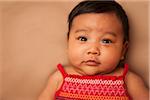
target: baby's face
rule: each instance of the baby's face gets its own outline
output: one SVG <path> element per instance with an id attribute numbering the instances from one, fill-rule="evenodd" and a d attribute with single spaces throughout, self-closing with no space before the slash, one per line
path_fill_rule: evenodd
<path id="1" fill-rule="evenodd" d="M 74 68 L 76 72 L 82 75 L 88 75 L 103 74 L 108 73 L 115 69 L 119 62 L 123 57 L 126 49 L 125 45 L 123 42 L 124 37 L 123 34 L 123 30 L 122 25 L 120 21 L 117 16 L 113 13 L 101 13 L 99 14 L 91 13 L 89 14 L 81 14 L 74 18 L 70 32 L 70 34 L 68 42 L 68 56 L 70 63 Z"/>

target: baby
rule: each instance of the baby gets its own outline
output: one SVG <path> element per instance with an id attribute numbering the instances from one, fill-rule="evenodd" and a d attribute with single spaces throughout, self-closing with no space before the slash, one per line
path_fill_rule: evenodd
<path id="1" fill-rule="evenodd" d="M 113 1 L 102 1 L 98 0 L 94 1 L 87 0 L 89 1 L 82 1 L 73 9 L 69 15 L 68 20 L 69 24 L 68 35 L 68 52 L 69 66 L 65 66 L 58 64 L 58 68 L 50 77 L 48 83 L 46 87 L 40 96 L 38 100 L 133 100 L 148 100 L 149 96 L 149 93 L 142 80 L 139 76 L 128 70 L 128 64 L 124 64 L 124 60 L 126 52 L 128 48 L 129 40 L 129 28 L 128 19 L 126 14 L 122 7 L 117 2 Z"/>

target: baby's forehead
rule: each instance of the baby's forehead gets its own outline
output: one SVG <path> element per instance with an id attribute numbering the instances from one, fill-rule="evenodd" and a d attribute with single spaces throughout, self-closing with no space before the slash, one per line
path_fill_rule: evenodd
<path id="1" fill-rule="evenodd" d="M 112 31 L 116 31 L 120 30 L 120 32 L 123 28 L 122 29 L 122 24 L 121 22 L 116 15 L 117 14 L 111 13 L 85 13 L 87 14 L 82 14 L 76 17 L 73 21 L 72 25 L 72 29 L 86 29 L 90 30 L 95 29 L 99 31 L 103 30 Z"/>
<path id="2" fill-rule="evenodd" d="M 109 11 L 107 12 L 102 12 L 94 13 L 96 12 L 83 13 L 79 14 L 75 16 L 74 17 L 72 21 L 78 17 L 84 15 L 94 15 L 92 14 L 99 15 L 113 15 L 117 17 L 119 21 L 120 19 L 118 13 L 114 11 Z"/>
<path id="3" fill-rule="evenodd" d="M 117 13 L 111 12 L 107 13 L 87 13 L 81 14 L 77 16 L 73 19 L 72 26 L 77 23 L 79 25 L 83 22 L 85 22 L 85 24 L 88 24 L 93 22 L 94 21 L 100 24 L 103 24 L 104 20 L 106 23 L 106 21 L 111 22 L 109 21 L 113 22 L 111 21 L 115 22 L 112 24 L 118 23 L 122 26 L 123 26 L 121 21 L 120 18 L 115 14 Z"/>

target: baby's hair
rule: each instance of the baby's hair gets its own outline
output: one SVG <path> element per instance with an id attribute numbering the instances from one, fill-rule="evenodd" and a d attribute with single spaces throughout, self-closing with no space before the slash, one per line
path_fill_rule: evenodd
<path id="1" fill-rule="evenodd" d="M 120 20 L 122 24 L 123 28 L 124 36 L 124 42 L 127 41 L 129 41 L 129 27 L 128 18 L 125 11 L 124 10 L 119 3 L 116 2 L 112 0 L 111 1 L 109 0 L 110 1 L 97 0 L 95 1 L 91 0 L 88 0 L 80 2 L 77 6 L 74 7 L 74 8 L 70 13 L 68 17 L 68 32 L 67 36 L 69 40 L 69 36 L 72 25 L 73 19 L 77 16 L 81 14 L 92 13 L 111 13 L 111 12 L 115 13 Z"/>

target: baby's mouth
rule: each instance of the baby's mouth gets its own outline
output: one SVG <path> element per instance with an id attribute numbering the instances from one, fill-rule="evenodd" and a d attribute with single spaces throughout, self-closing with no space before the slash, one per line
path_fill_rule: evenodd
<path id="1" fill-rule="evenodd" d="M 84 62 L 86 65 L 91 66 L 97 66 L 101 63 L 95 60 L 88 60 Z"/>

